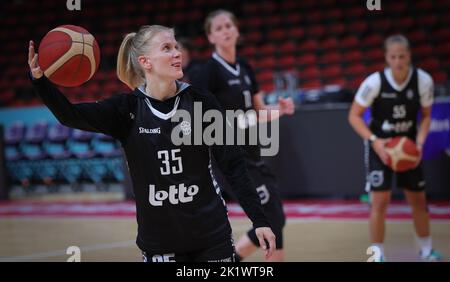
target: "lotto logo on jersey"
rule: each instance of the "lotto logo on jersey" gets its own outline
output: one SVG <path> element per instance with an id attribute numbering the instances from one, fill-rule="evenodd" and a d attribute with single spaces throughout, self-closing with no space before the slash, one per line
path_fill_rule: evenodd
<path id="1" fill-rule="evenodd" d="M 413 122 L 411 121 L 404 121 L 395 123 L 391 123 L 387 120 L 384 120 L 383 124 L 381 129 L 385 132 L 405 133 L 406 132 L 410 131 L 413 125 Z"/>
<path id="2" fill-rule="evenodd" d="M 149 185 L 149 201 L 152 206 L 162 206 L 167 199 L 170 204 L 176 205 L 180 203 L 185 203 L 192 202 L 194 196 L 199 192 L 199 188 L 197 185 L 193 185 L 186 187 L 183 183 L 178 185 L 178 189 L 175 185 L 171 185 L 167 191 L 164 190 L 156 191 L 155 185 Z"/>

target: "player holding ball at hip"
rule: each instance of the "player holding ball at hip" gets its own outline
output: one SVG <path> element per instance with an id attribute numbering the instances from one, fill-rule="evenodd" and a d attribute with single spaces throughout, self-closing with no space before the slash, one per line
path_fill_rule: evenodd
<path id="1" fill-rule="evenodd" d="M 403 189 L 407 202 L 411 207 L 417 242 L 420 248 L 420 258 L 424 261 L 436 261 L 441 260 L 441 255 L 433 249 L 430 231 L 429 215 L 427 207 L 424 178 L 421 163 L 413 168 L 403 172 L 396 172 L 389 166 L 390 156 L 386 146 L 390 139 L 399 136 L 404 136 L 414 141 L 421 155 L 423 145 L 429 130 L 431 119 L 431 108 L 433 101 L 433 81 L 431 76 L 422 69 L 414 67 L 411 62 L 411 52 L 408 40 L 402 35 L 394 35 L 387 38 L 384 44 L 387 67 L 368 76 L 359 87 L 349 113 L 348 119 L 352 127 L 365 141 L 365 158 L 367 173 L 367 189 L 370 193 L 370 202 L 371 206 L 369 227 L 372 246 L 380 251 L 379 261 L 384 261 L 385 257 L 383 245 L 385 233 L 385 220 L 387 208 L 391 198 L 391 190 L 392 180 L 396 179 L 398 187 Z M 368 127 L 363 119 L 363 114 L 369 106 L 371 110 L 371 119 Z M 420 111 L 421 119 L 416 118 Z M 396 173 L 396 178 L 392 177 Z"/>

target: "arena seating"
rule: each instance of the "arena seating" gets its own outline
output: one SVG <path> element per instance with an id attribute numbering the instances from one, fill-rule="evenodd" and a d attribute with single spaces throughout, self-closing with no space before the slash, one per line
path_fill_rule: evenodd
<path id="1" fill-rule="evenodd" d="M 118 183 L 124 181 L 124 172 L 122 154 L 118 143 L 113 139 L 105 135 L 68 128 L 58 123 L 49 124 L 44 121 L 38 121 L 27 126 L 20 122 L 12 123 L 5 131 L 7 169 L 10 177 L 11 184 L 45 184 L 49 181 L 55 184 L 69 184 L 75 187 L 82 182 L 88 182 L 100 185 L 104 183 Z"/>
<path id="2" fill-rule="evenodd" d="M 92 80 L 81 87 L 63 90 L 73 102 L 92 101 L 107 97 L 116 92 L 127 91 L 126 86 L 118 81 L 115 74 L 115 59 L 123 34 L 136 30 L 140 25 L 156 23 L 175 27 L 178 35 L 192 39 L 195 47 L 194 56 L 205 59 L 210 55 L 211 49 L 202 30 L 203 21 L 208 11 L 219 8 L 231 9 L 240 19 L 242 42 L 240 51 L 254 66 L 262 90 L 270 91 L 274 89 L 273 72 L 295 70 L 299 76 L 299 87 L 304 88 L 316 88 L 331 84 L 338 84 L 349 89 L 352 93 L 366 75 L 383 67 L 382 41 L 385 36 L 398 32 L 403 33 L 411 39 L 415 63 L 430 72 L 437 84 L 447 85 L 450 68 L 450 0 L 436 1 L 420 0 L 398 1 L 384 1 L 382 11 L 368 12 L 359 0 L 298 1 L 294 0 L 279 1 L 195 0 L 188 6 L 184 0 L 164 1 L 134 1 L 112 6 L 108 0 L 83 0 L 83 9 L 69 14 L 64 1 L 44 0 L 39 2 L 9 1 L 1 4 L 3 12 L 0 21 L 3 27 L 0 34 L 2 52 L 9 54 L 0 58 L 0 66 L 4 71 L 0 81 L 0 106 L 20 106 L 41 104 L 32 92 L 26 76 L 27 66 L 25 53 L 28 40 L 33 39 L 38 42 L 54 26 L 70 23 L 83 26 L 95 35 L 101 48 L 102 59 L 100 68 Z"/>

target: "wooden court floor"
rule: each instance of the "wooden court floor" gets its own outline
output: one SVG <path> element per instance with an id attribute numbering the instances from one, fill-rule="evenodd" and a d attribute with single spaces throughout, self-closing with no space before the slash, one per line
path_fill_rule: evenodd
<path id="1" fill-rule="evenodd" d="M 70 257 L 66 253 L 68 246 L 78 246 L 81 251 L 81 261 L 141 261 L 140 253 L 135 244 L 135 238 L 137 227 L 135 219 L 131 217 L 119 218 L 103 218 L 99 217 L 75 218 L 48 217 L 10 218 L 0 218 L 0 261 L 51 261 L 64 262 Z M 308 220 L 290 219 L 287 224 L 285 230 L 285 243 L 286 261 L 300 262 L 305 261 L 367 261 L 366 250 L 368 246 L 368 225 L 366 220 Z M 392 220 L 387 222 L 387 233 L 385 245 L 386 256 L 389 261 L 417 261 L 417 255 L 413 234 L 413 227 L 410 220 Z M 432 224 L 432 228 L 434 247 L 442 253 L 447 262 L 450 257 L 450 221 L 434 220 Z M 249 221 L 245 219 L 231 219 L 235 239 L 245 232 L 250 225 Z M 248 261 L 262 261 L 263 254 L 258 252 L 249 257 Z"/>

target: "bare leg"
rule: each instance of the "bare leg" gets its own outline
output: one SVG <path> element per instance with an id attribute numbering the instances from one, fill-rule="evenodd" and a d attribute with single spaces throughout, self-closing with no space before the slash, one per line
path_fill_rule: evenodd
<path id="1" fill-rule="evenodd" d="M 371 191 L 371 205 L 369 229 L 370 229 L 370 238 L 372 243 L 383 243 L 385 234 L 385 218 L 388 205 L 390 201 L 391 195 L 391 191 Z"/>
<path id="2" fill-rule="evenodd" d="M 426 237 L 430 236 L 429 214 L 427 209 L 427 205 L 425 192 L 421 191 L 422 192 L 416 192 L 404 190 L 405 196 L 408 203 L 412 209 L 412 214 L 415 230 L 418 237 Z"/>

